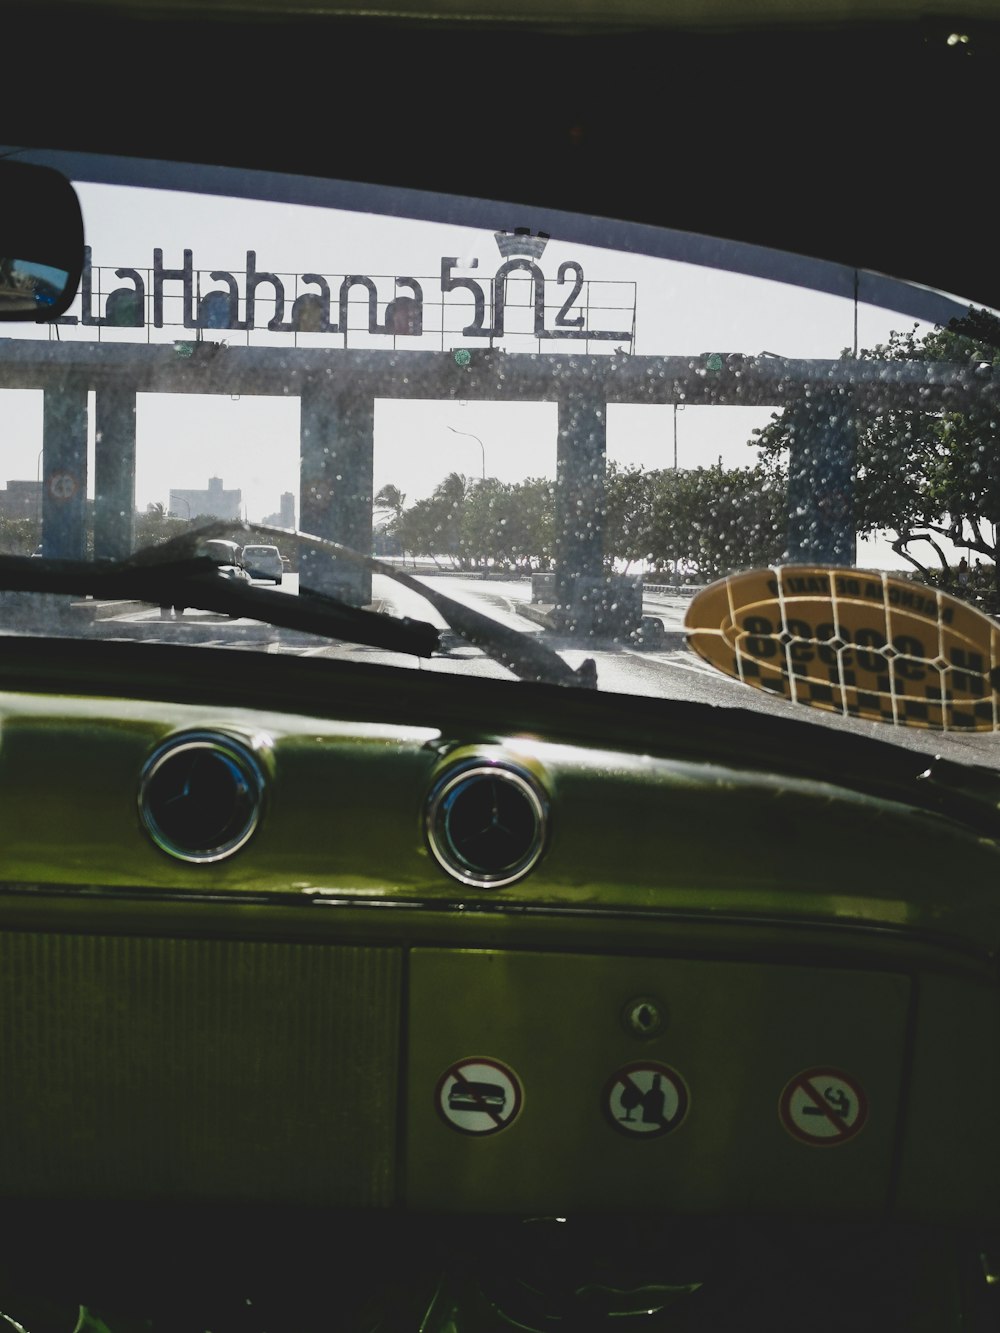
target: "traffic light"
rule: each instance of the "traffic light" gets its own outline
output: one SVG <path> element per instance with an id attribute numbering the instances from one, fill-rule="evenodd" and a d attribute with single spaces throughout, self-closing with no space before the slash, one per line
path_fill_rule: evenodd
<path id="1" fill-rule="evenodd" d="M 471 367 L 496 365 L 499 358 L 504 354 L 501 349 L 493 347 L 483 347 L 475 348 L 462 347 L 453 350 L 452 354 L 455 364 L 461 367 Z"/>
<path id="2" fill-rule="evenodd" d="M 744 364 L 753 360 L 754 358 L 738 352 L 722 353 L 702 353 L 702 360 L 706 371 L 716 373 L 725 370 L 740 370 Z"/>

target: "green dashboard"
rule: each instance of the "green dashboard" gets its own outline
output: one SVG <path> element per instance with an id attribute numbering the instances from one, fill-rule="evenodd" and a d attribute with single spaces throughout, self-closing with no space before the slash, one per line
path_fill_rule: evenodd
<path id="1" fill-rule="evenodd" d="M 63 674 L 59 643 L 8 639 L 0 675 L 0 776 L 6 833 L 0 865 L 0 1190 L 7 1199 L 291 1205 L 495 1216 L 642 1212 L 995 1224 L 999 1155 L 992 1110 L 998 1094 L 997 845 L 989 804 L 947 802 L 919 775 L 927 760 L 816 730 L 815 772 L 781 757 L 784 722 L 549 687 L 435 678 L 424 673 L 241 654 L 220 664 L 193 648 L 143 649 L 140 673 L 128 645 L 77 644 L 72 679 Z"/>

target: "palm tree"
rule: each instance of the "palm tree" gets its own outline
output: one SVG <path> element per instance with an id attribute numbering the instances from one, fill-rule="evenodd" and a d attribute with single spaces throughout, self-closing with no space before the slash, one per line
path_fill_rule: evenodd
<path id="1" fill-rule="evenodd" d="M 405 503 L 406 496 L 394 484 L 388 483 L 381 487 L 375 496 L 373 502 L 374 508 L 391 511 L 396 520 L 401 516 Z"/>
<path id="2" fill-rule="evenodd" d="M 473 485 L 465 475 L 457 472 L 450 472 L 433 490 L 431 501 L 438 506 L 441 516 L 439 524 L 440 542 L 439 551 L 449 556 L 456 567 L 467 568 L 468 556 L 464 548 L 464 517 L 467 502 L 473 490 Z"/>
<path id="3" fill-rule="evenodd" d="M 373 534 L 373 548 L 376 553 L 384 555 L 401 554 L 405 557 L 405 551 L 399 543 L 395 534 L 403 515 L 406 496 L 394 484 L 388 483 L 380 488 L 373 500 L 373 510 L 392 515 L 387 519 L 383 518 L 375 524 L 375 530 Z"/>
<path id="4" fill-rule="evenodd" d="M 468 497 L 473 485 L 465 475 L 457 472 L 450 472 L 434 489 L 433 495 L 435 499 L 446 501 L 459 508 Z"/>

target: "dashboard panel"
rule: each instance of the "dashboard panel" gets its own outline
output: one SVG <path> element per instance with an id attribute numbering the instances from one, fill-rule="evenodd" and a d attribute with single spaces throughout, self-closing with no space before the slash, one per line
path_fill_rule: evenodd
<path id="1" fill-rule="evenodd" d="M 201 672 L 195 705 L 177 657 L 199 649 L 164 647 L 138 685 L 120 645 L 83 645 L 84 672 L 72 685 L 60 675 L 58 646 L 9 640 L 0 696 L 0 777 L 6 829 L 0 865 L 0 1189 L 22 1200 L 262 1202 L 462 1214 L 670 1211 L 854 1218 L 994 1220 L 993 1062 L 980 1058 L 998 1027 L 994 940 L 987 933 L 998 846 L 983 830 L 927 805 L 927 783 L 904 801 L 898 773 L 876 792 L 864 745 L 852 785 L 832 761 L 828 776 L 774 772 L 717 717 L 731 758 L 720 760 L 709 716 L 607 697 L 581 705 L 576 691 L 469 680 L 444 693 L 418 671 L 368 670 L 241 654 L 241 685 Z"/>

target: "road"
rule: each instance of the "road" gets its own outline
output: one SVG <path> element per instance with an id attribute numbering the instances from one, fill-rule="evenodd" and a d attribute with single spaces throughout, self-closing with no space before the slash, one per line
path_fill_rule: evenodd
<path id="1" fill-rule="evenodd" d="M 519 609 L 530 602 L 531 588 L 529 579 L 485 580 L 470 576 L 422 574 L 417 577 L 442 594 L 482 612 L 521 633 L 540 636 L 574 667 L 588 657 L 597 659 L 599 686 L 618 692 L 724 702 L 741 688 L 717 673 L 688 650 L 679 636 L 687 599 L 656 594 L 647 599 L 643 609 L 661 618 L 672 635 L 662 649 L 639 649 L 631 646 L 581 643 L 558 637 L 521 613 Z M 412 663 L 412 659 L 362 645 L 332 643 L 206 612 L 187 610 L 180 621 L 162 620 L 157 608 L 132 609 L 114 619 L 117 626 L 146 640 L 150 638 L 297 653 L 310 656 L 345 657 Z M 416 592 L 383 575 L 373 575 L 372 608 L 393 615 L 427 621 L 441 629 L 448 629 L 445 619 Z M 510 679 L 510 672 L 461 640 L 453 640 L 449 653 L 418 663 L 422 669 L 469 673 Z M 281 591 L 294 596 L 298 590 L 298 575 L 290 574 L 285 576 Z M 272 589 L 275 585 L 261 581 L 259 586 Z"/>
<path id="2" fill-rule="evenodd" d="M 710 702 L 723 702 L 735 689 L 745 689 L 723 677 L 685 647 L 680 635 L 688 599 L 657 594 L 644 599 L 644 612 L 661 618 L 672 636 L 661 649 L 643 649 L 621 644 L 584 644 L 555 635 L 521 613 L 519 608 L 530 603 L 531 591 L 529 580 L 497 581 L 458 576 L 421 576 L 440 592 L 488 614 L 492 618 L 525 633 L 538 634 L 574 667 L 589 656 L 597 660 L 599 686 L 617 692 L 664 697 L 701 698 Z M 377 581 L 373 592 L 384 597 L 386 609 L 444 624 L 443 620 L 416 595 L 385 578 Z M 497 668 L 497 675 L 509 675 L 501 668 Z"/>
<path id="3" fill-rule="evenodd" d="M 529 579 L 485 580 L 471 576 L 420 574 L 417 578 L 447 596 L 525 634 L 537 635 L 574 668 L 590 657 L 596 662 L 599 689 L 614 693 L 676 699 L 787 716 L 895 742 L 924 752 L 933 751 L 963 762 L 993 762 L 983 749 L 995 738 L 889 728 L 787 703 L 722 675 L 687 648 L 680 633 L 689 598 L 659 590 L 646 594 L 643 613 L 661 618 L 668 633 L 662 647 L 637 647 L 629 644 L 583 643 L 563 638 L 526 617 L 519 608 L 530 602 Z M 427 660 L 363 645 L 333 642 L 211 613 L 188 610 L 180 622 L 162 621 L 156 608 L 142 608 L 117 616 L 108 629 L 137 637 L 300 655 L 409 666 L 443 673 L 472 674 L 506 680 L 513 678 L 507 669 L 461 639 L 451 638 L 447 651 Z M 416 592 L 385 576 L 374 575 L 372 608 L 396 616 L 407 616 L 447 629 L 445 619 Z M 297 575 L 286 575 L 281 590 L 292 596 L 298 592 Z"/>

